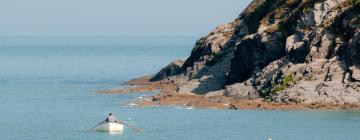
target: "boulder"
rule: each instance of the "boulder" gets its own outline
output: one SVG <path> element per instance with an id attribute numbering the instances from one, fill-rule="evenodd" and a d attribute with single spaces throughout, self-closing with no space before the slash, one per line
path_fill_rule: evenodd
<path id="1" fill-rule="evenodd" d="M 162 80 L 168 77 L 173 76 L 179 73 L 180 73 L 180 69 L 184 62 L 185 61 L 179 60 L 177 60 L 173 62 L 168 65 L 162 69 L 149 80 L 152 81 L 157 81 Z"/>

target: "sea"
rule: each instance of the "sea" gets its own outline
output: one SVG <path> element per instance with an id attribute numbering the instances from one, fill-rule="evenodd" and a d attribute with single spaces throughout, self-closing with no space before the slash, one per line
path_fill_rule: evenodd
<path id="1" fill-rule="evenodd" d="M 330 111 L 320 110 L 300 110 L 296 111 L 274 110 L 241 110 L 201 109 L 189 107 L 171 106 L 138 107 L 135 102 L 141 98 L 158 93 L 156 92 L 117 94 L 98 94 L 94 91 L 101 90 L 127 87 L 121 84 L 128 80 L 142 76 L 153 74 L 172 61 L 179 59 L 187 59 L 198 37 L 109 37 L 105 36 L 75 37 L 66 36 L 62 37 L 25 37 L 0 37 L 0 140 L 138 140 L 270 140 L 355 140 L 360 139 L 360 112 L 354 111 L 334 110 Z M 118 119 L 132 126 L 142 129 L 142 133 L 137 133 L 127 126 L 122 133 L 104 133 L 87 130 L 105 119 L 109 112 L 113 113 Z"/>

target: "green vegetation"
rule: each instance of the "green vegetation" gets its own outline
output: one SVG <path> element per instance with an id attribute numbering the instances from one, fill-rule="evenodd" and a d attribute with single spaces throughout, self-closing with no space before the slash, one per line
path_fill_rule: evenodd
<path id="1" fill-rule="evenodd" d="M 349 23 L 350 27 L 356 29 L 356 28 L 360 28 L 360 15 L 359 15 L 356 17 Z"/>
<path id="2" fill-rule="evenodd" d="M 281 80 L 281 84 L 275 85 L 273 85 L 273 87 L 270 92 L 272 94 L 277 94 L 279 92 L 286 90 L 290 84 L 295 83 L 294 77 L 293 74 L 289 74 L 291 75 L 286 76 Z"/>
<path id="3" fill-rule="evenodd" d="M 276 85 L 272 90 L 271 88 L 271 92 L 270 90 L 271 94 L 277 94 L 279 92 L 283 91 L 287 89 L 287 86 L 283 84 L 279 84 L 281 85 Z"/>
<path id="4" fill-rule="evenodd" d="M 259 90 L 259 93 L 261 97 L 267 98 L 267 97 L 271 91 L 271 88 L 267 87 L 265 88 L 263 88 Z"/>
<path id="5" fill-rule="evenodd" d="M 288 84 L 292 82 L 294 83 L 295 82 L 293 74 L 291 74 L 287 76 L 282 79 L 283 84 Z"/>
<path id="6" fill-rule="evenodd" d="M 315 0 L 304 0 L 302 1 L 303 5 L 302 8 L 303 14 L 308 14 L 313 10 L 315 2 L 318 2 Z"/>
<path id="7" fill-rule="evenodd" d="M 246 8 L 249 10 L 245 11 L 245 14 L 244 14 L 247 18 L 245 19 L 247 19 L 246 21 L 248 25 L 249 33 L 256 33 L 260 25 L 260 21 L 267 15 L 272 12 L 280 6 L 284 4 L 286 0 L 267 0 L 263 2 L 258 1 L 260 2 L 252 4 L 251 4 L 250 8 Z"/>
<path id="8" fill-rule="evenodd" d="M 303 9 L 303 13 L 306 14 L 310 13 L 312 9 L 310 5 L 306 5 Z"/>
<path id="9" fill-rule="evenodd" d="M 360 7 L 360 0 L 353 0 L 353 5 L 357 7 Z"/>
<path id="10" fill-rule="evenodd" d="M 295 83 L 296 81 L 294 77 L 294 74 L 290 74 L 282 78 L 280 84 L 274 84 L 270 87 L 264 88 L 259 91 L 260 95 L 261 96 L 267 99 L 270 99 L 271 94 L 272 95 L 276 95 L 276 94 L 285 90 L 291 85 Z"/>

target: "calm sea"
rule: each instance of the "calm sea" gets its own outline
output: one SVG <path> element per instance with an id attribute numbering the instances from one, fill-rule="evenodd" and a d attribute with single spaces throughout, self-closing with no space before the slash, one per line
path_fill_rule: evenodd
<path id="1" fill-rule="evenodd" d="M 120 88 L 122 82 L 143 75 L 153 74 L 170 62 L 178 58 L 187 58 L 197 37 L 0 37 L 0 140 L 33 140 L 38 139 L 55 140 L 98 140 L 102 139 L 117 140 L 191 140 L 266 140 L 270 138 L 274 140 L 348 140 L 360 139 L 360 113 L 348 111 L 277 111 L 243 110 L 239 111 L 185 108 L 181 107 L 149 107 L 141 108 L 131 105 L 140 97 L 150 95 L 155 93 L 135 93 L 119 95 L 108 95 L 96 94 L 92 91 L 104 89 Z M 130 124 L 143 129 L 143 133 L 136 133 L 126 127 L 124 132 L 120 134 L 115 134 L 92 132 L 85 132 L 85 130 L 103 120 L 108 112 L 112 112 L 120 119 Z"/>

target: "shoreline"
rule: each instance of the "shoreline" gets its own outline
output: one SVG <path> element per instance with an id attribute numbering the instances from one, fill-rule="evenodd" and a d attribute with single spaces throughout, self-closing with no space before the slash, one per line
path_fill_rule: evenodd
<path id="1" fill-rule="evenodd" d="M 308 104 L 291 102 L 289 103 L 266 102 L 261 99 L 256 99 L 250 100 L 246 99 L 242 99 L 220 95 L 210 96 L 190 94 L 180 93 L 176 92 L 176 84 L 169 81 L 165 80 L 154 82 L 149 82 L 150 76 L 143 76 L 143 77 L 132 79 L 122 84 L 125 85 L 132 85 L 136 87 L 122 89 L 118 89 L 102 90 L 96 91 L 96 93 L 105 94 L 123 94 L 135 92 L 152 92 L 160 90 L 160 93 L 139 99 L 136 104 L 141 107 L 154 106 L 180 106 L 198 108 L 221 109 L 227 109 L 242 110 L 246 109 L 251 110 L 257 109 L 264 110 L 326 110 L 359 110 L 360 106 L 356 104 L 332 104 L 316 103 Z"/>

